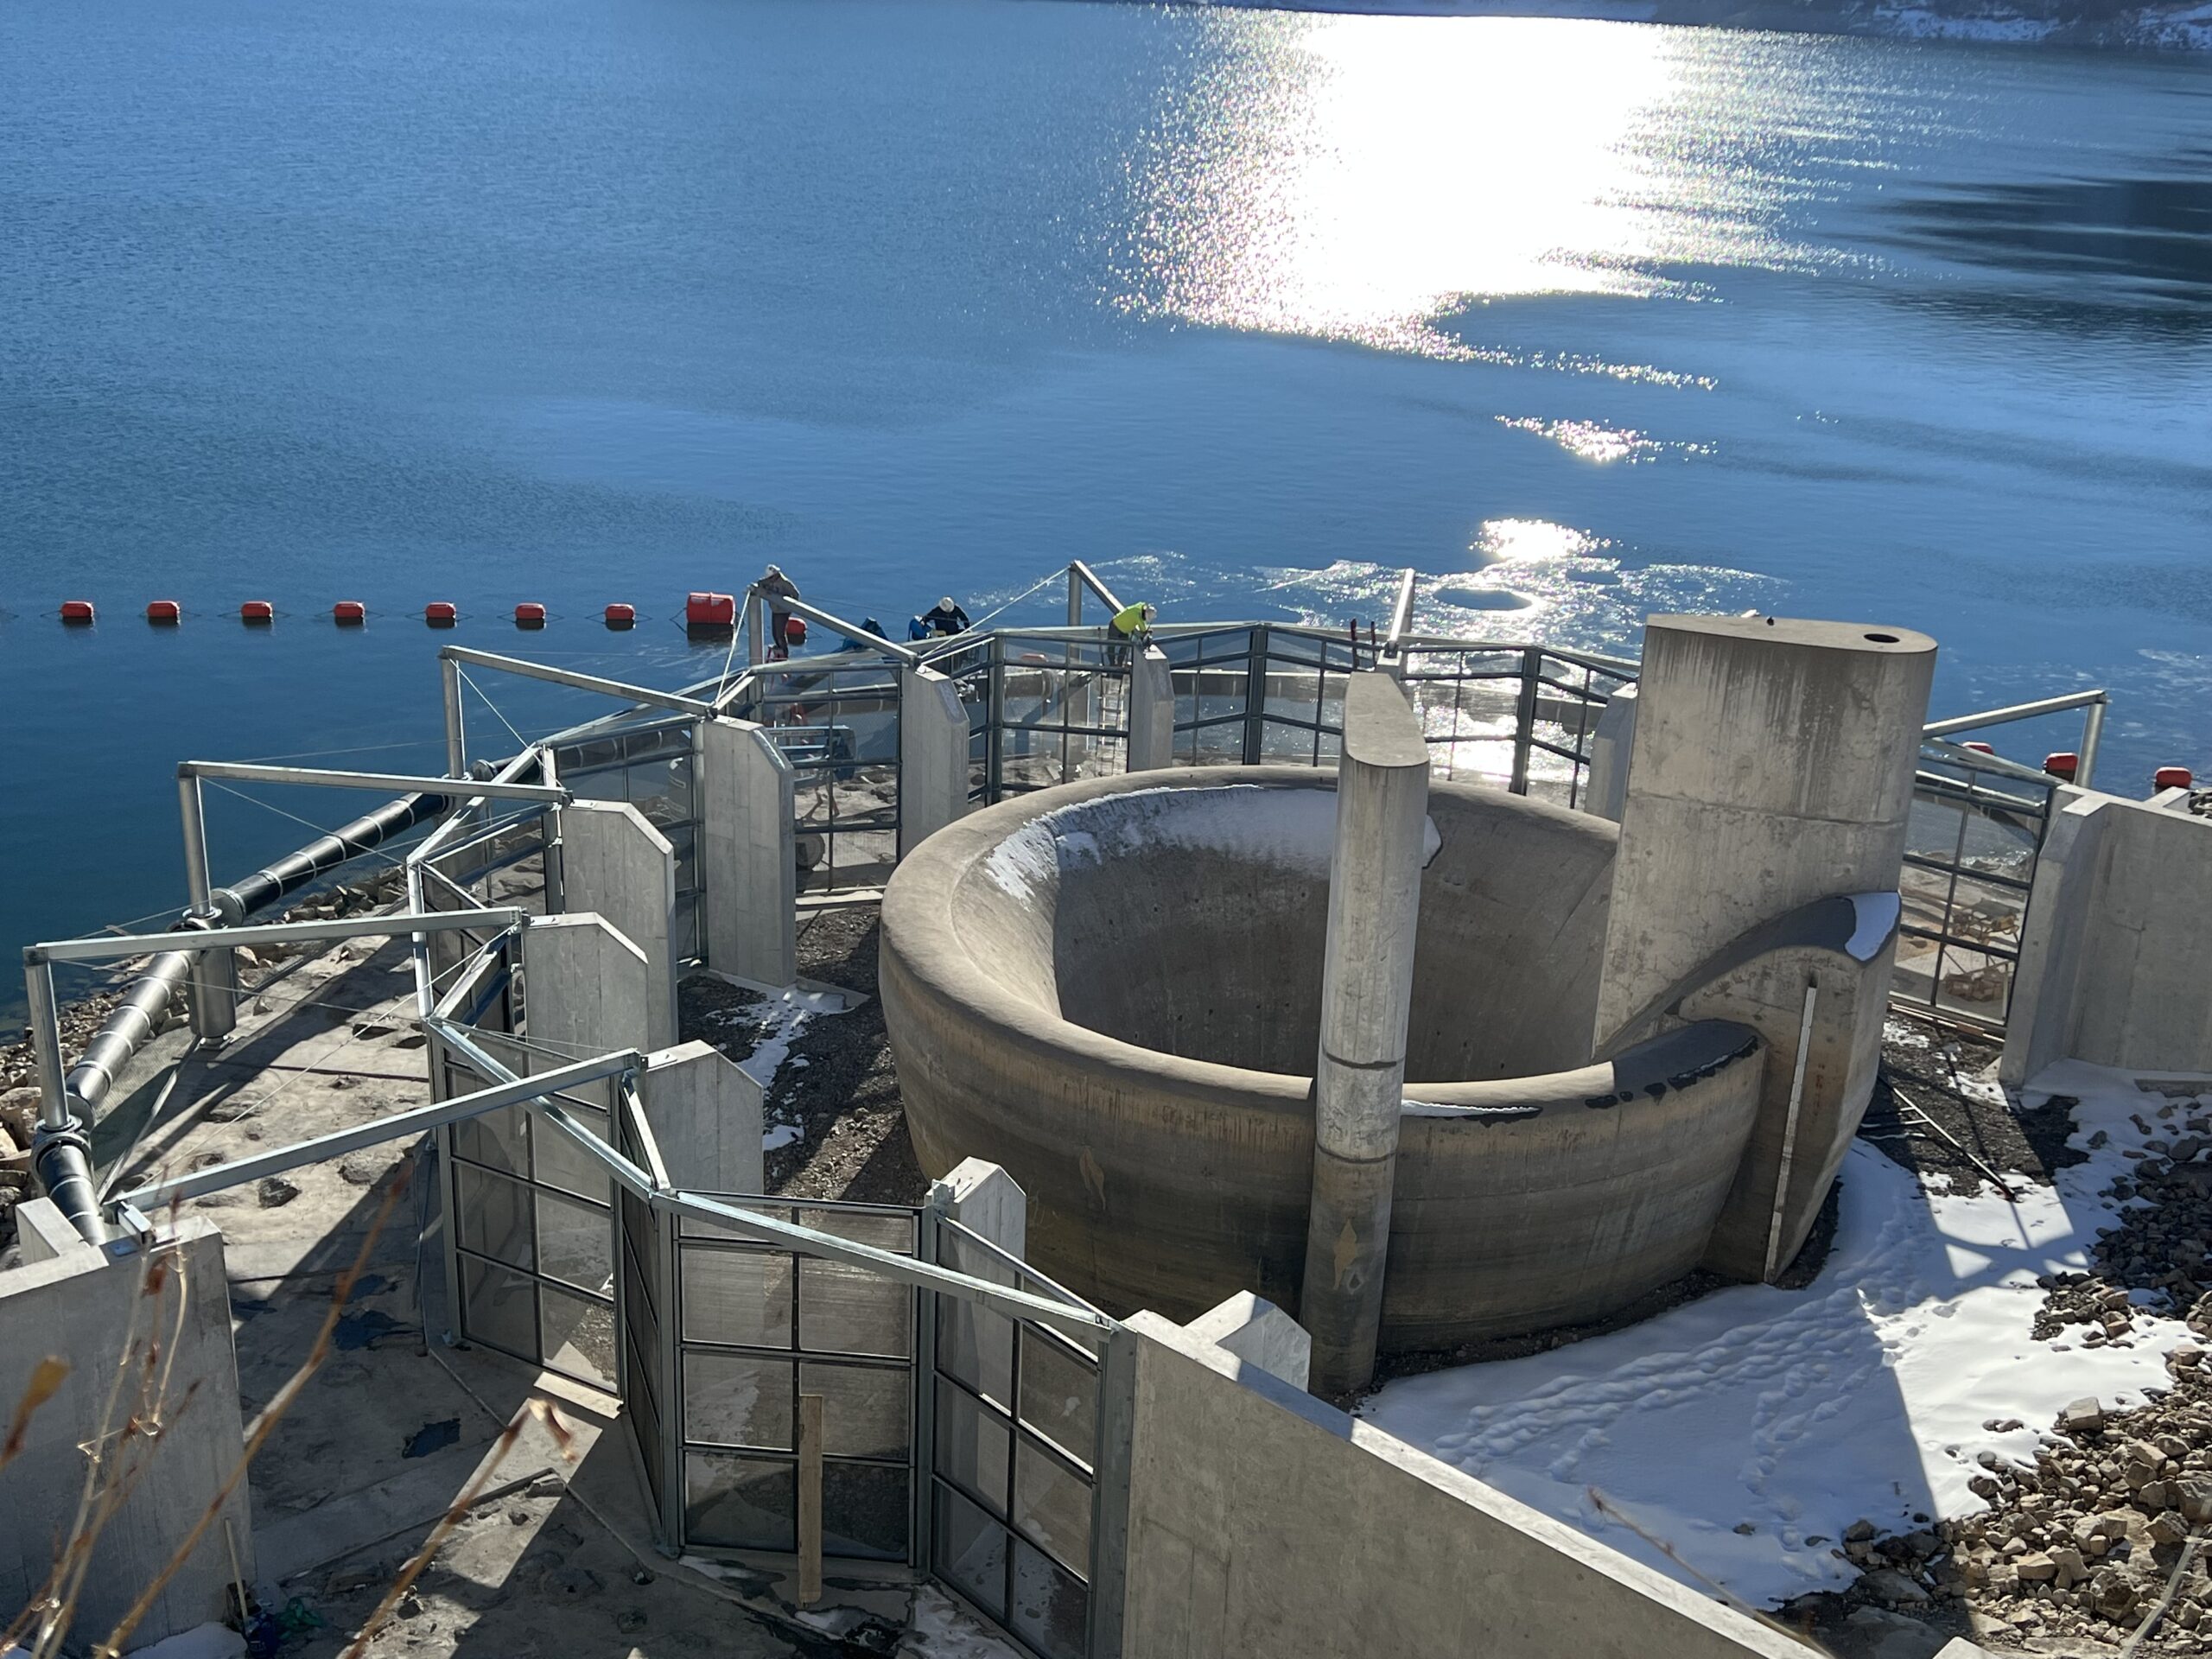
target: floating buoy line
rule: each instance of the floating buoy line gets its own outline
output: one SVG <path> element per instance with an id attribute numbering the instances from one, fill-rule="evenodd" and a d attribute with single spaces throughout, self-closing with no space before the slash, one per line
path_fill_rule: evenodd
<path id="1" fill-rule="evenodd" d="M 736 631 L 740 603 L 734 594 L 688 592 L 682 612 L 670 620 L 679 620 L 690 633 L 727 637 Z M 181 601 L 159 598 L 147 602 L 143 613 L 148 624 L 166 628 L 181 625 L 186 618 Z M 512 623 L 518 629 L 537 632 L 556 619 L 543 601 L 522 601 L 512 607 Z M 98 620 L 98 606 L 90 599 L 69 599 L 60 602 L 57 617 L 67 626 L 91 626 Z M 238 620 L 249 626 L 272 626 L 279 618 L 277 609 L 270 600 L 246 600 L 238 606 Z M 340 627 L 363 627 L 369 620 L 368 605 L 361 600 L 339 600 L 330 607 L 330 620 Z M 452 601 L 431 601 L 422 607 L 423 623 L 433 630 L 454 627 L 461 619 L 459 607 Z M 619 632 L 634 629 L 639 615 L 634 604 L 613 601 L 605 606 L 601 617 L 606 630 Z"/>

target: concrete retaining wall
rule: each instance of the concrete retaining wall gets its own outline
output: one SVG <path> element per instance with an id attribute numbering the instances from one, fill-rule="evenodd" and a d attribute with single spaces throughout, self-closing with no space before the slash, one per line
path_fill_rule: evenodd
<path id="1" fill-rule="evenodd" d="M 1284 1659 L 1284 1656 L 1471 1655 L 1485 1659 L 1805 1659 L 1802 1644 L 1670 1581 L 1414 1449 L 1313 1400 L 1286 1382 L 1148 1313 L 1129 1322 L 1137 1337 L 1122 1651 L 1150 1659 Z"/>
<path id="2" fill-rule="evenodd" d="M 2070 1058 L 2139 1071 L 2212 1071 L 2212 823 L 2153 803 L 2072 791 L 2048 830 L 2031 894 L 1999 1076 L 2007 1085 L 2020 1087 L 2055 1060 Z"/>
<path id="3" fill-rule="evenodd" d="M 23 1452 L 0 1478 L 0 1615 L 10 1618 L 43 1586 L 82 1492 L 86 1462 L 79 1446 L 101 1436 L 103 1411 L 134 1326 L 139 1341 L 158 1335 L 170 1373 L 168 1425 L 130 1497 L 102 1533 L 78 1608 L 75 1638 L 85 1645 L 105 1637 L 181 1541 L 245 1454 L 222 1239 L 211 1222 L 188 1218 L 175 1227 L 175 1269 L 158 1298 L 142 1297 L 143 1258 L 111 1259 L 81 1241 L 45 1199 L 20 1209 L 25 1264 L 0 1274 L 0 1419 L 12 1414 L 40 1360 L 53 1353 L 71 1366 L 59 1390 L 31 1419 Z M 158 1598 L 129 1645 L 141 1647 L 225 1617 L 232 1574 L 223 1528 L 217 1524 Z M 253 1578 L 251 1520 L 243 1480 L 223 1509 L 248 1584 Z M 127 1403 L 106 1429 L 119 1429 Z"/>
<path id="4" fill-rule="evenodd" d="M 939 1173 L 970 1155 L 1001 1164 L 1031 1196 L 1029 1254 L 1043 1270 L 1114 1312 L 1146 1306 L 1185 1319 L 1248 1287 L 1288 1308 L 1298 1305 L 1312 1174 L 1312 1085 L 1332 794 L 1306 768 L 1181 769 L 1069 785 L 988 810 L 947 830 L 897 873 L 885 900 L 880 982 L 911 1129 L 924 1168 Z M 1732 1178 L 1750 1125 L 1758 1067 L 1749 1031 L 1713 1025 L 1594 1067 L 1585 1064 L 1612 830 L 1601 821 L 1471 785 L 1436 785 L 1430 798 L 1439 846 L 1424 875 L 1414 1014 L 1383 1312 L 1383 1346 L 1398 1352 L 1596 1318 L 1695 1265 Z M 1042 815 L 1166 784 L 1212 798 L 1210 825 L 1134 819 L 1142 864 L 1084 862 L 1085 820 L 1059 820 L 1071 861 L 1064 870 L 1052 837 L 1017 835 Z M 1319 854 L 1224 802 L 1287 790 L 1318 812 Z"/>

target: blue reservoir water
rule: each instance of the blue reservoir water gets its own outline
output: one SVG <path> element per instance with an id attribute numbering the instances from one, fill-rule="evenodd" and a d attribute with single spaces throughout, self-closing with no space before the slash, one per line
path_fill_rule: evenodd
<path id="1" fill-rule="evenodd" d="M 1349 16 L 987 0 L 12 0 L 0 12 L 0 680 L 8 719 L 0 815 L 0 936 L 54 937 L 173 907 L 181 894 L 171 765 L 180 756 L 330 756 L 385 768 L 436 762 L 436 645 L 450 639 L 667 683 L 715 667 L 671 623 L 686 588 L 734 586 L 774 559 L 817 601 L 895 623 L 949 590 L 980 613 L 1073 556 L 1175 616 L 1377 616 L 1397 566 L 1421 569 L 1427 626 L 1624 649 L 1649 610 L 1753 608 L 1911 625 L 1942 641 L 1937 707 L 1948 713 L 2102 683 L 2116 693 L 2105 780 L 2133 787 L 2159 762 L 2212 762 L 2212 76 L 2201 62 L 1571 22 Z M 302 838 L 299 823 L 218 795 L 213 862 L 220 880 Z M 476 729 L 543 730 L 587 709 L 500 684 Z M 277 796 L 275 804 L 328 825 L 366 802 Z M 521 637 L 503 620 L 518 600 L 548 603 L 553 625 Z M 65 632 L 52 616 L 72 596 L 100 605 L 97 627 Z M 150 598 L 182 601 L 185 626 L 156 632 L 139 615 Z M 2071 739 L 2057 724 L 2007 740 L 2029 760 Z M 646 619 L 622 637 L 595 623 L 611 599 Z M 429 599 L 462 607 L 454 634 L 423 629 Z M 279 606 L 271 631 L 236 624 L 245 598 Z M 365 600 L 370 626 L 340 633 L 334 600 Z M 1052 620 L 1049 593 L 1008 613 Z"/>

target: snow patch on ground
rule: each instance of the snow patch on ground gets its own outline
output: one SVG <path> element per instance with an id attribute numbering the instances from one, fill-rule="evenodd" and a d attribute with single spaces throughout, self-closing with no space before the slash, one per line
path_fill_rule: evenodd
<path id="1" fill-rule="evenodd" d="M 1273 788 L 1253 784 L 1216 786 L 1145 789 L 1109 795 L 1056 809 L 1020 827 L 994 848 L 984 861 L 984 873 L 1002 892 L 1026 900 L 1043 892 L 1064 873 L 1163 848 L 1208 851 L 1325 880 L 1336 838 L 1334 790 L 1314 787 Z M 1433 818 L 1425 823 L 1423 860 L 1426 865 L 1441 847 Z"/>
<path id="2" fill-rule="evenodd" d="M 791 1050 L 816 1012 L 794 992 L 771 995 L 760 1008 L 746 1010 L 747 1015 L 762 1020 L 763 1027 L 751 1055 L 736 1064 L 766 1092 L 771 1091 L 778 1073 L 790 1058 Z"/>
<path id="3" fill-rule="evenodd" d="M 899 1659 L 1021 1659 L 1020 1651 L 981 1620 L 933 1586 L 926 1584 L 916 1587 L 908 1631 L 896 1651 Z"/>
<path id="4" fill-rule="evenodd" d="M 1910 1529 L 1916 1516 L 1960 1516 L 1986 1507 L 1967 1488 L 1980 1451 L 2025 1459 L 2067 1402 L 2087 1395 L 2126 1408 L 2168 1385 L 2164 1357 L 2190 1336 L 2182 1321 L 2138 1313 L 2133 1346 L 2093 1349 L 2031 1338 L 2041 1274 L 2084 1267 L 2100 1227 L 2112 1224 L 2120 1205 L 2097 1195 L 2123 1173 L 2164 1101 L 2122 1073 L 2069 1063 L 2037 1078 L 2037 1092 L 2076 1095 L 2075 1147 L 2101 1128 L 2109 1141 L 2050 1188 L 2020 1183 L 2017 1198 L 1931 1191 L 1862 1141 L 1844 1159 L 1838 1236 L 1820 1276 L 1805 1290 L 1732 1287 L 1625 1330 L 1539 1355 L 1393 1382 L 1361 1409 L 1372 1424 L 1685 1583 L 1702 1575 L 1758 1605 L 1850 1582 L 1858 1573 L 1840 1554 L 1841 1530 L 1863 1516 L 1885 1531 Z M 1599 1512 L 1592 1491 L 1636 1524 L 1627 1527 Z M 2001 1433 L 1984 1425 L 2009 1419 L 2025 1427 Z M 1674 1548 L 1680 1565 L 1635 1529 Z"/>

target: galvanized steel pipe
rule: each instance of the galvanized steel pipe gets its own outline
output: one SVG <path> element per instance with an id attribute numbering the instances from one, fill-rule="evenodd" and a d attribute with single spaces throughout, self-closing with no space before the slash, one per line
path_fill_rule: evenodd
<path id="1" fill-rule="evenodd" d="M 34 1157 L 41 1180 L 58 1208 L 88 1242 L 100 1245 L 106 1237 L 84 1133 L 128 1062 L 160 1027 L 179 993 L 193 976 L 196 953 L 175 950 L 154 956 L 67 1073 L 61 1094 L 43 1110 Z M 447 797 L 416 792 L 395 799 L 262 869 L 233 887 L 215 890 L 209 907 L 230 924 L 317 879 L 357 855 L 443 813 L 452 803 Z M 179 929 L 207 925 L 205 918 L 179 923 Z"/>

